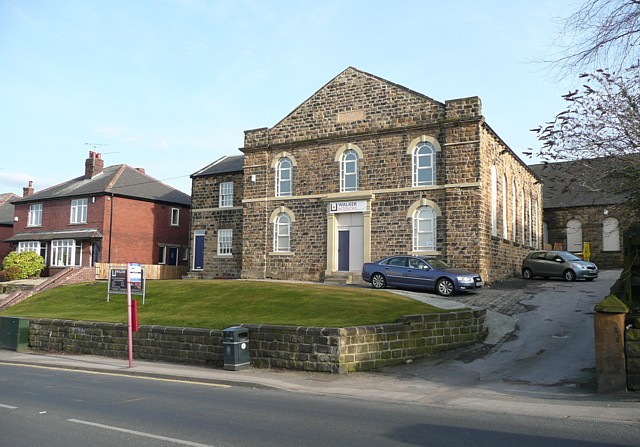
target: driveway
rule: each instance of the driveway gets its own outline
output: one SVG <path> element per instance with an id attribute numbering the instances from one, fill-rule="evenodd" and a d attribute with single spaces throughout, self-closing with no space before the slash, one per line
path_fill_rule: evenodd
<path id="1" fill-rule="evenodd" d="M 400 366 L 383 368 L 381 372 L 392 376 L 418 378 L 449 386 L 479 387 L 490 389 L 504 390 L 517 385 L 520 390 L 554 387 L 558 389 L 595 389 L 595 365 L 593 320 L 595 304 L 608 295 L 610 288 L 620 275 L 620 270 L 601 271 L 599 278 L 592 282 L 565 282 L 561 280 L 528 280 L 514 278 L 478 292 L 452 297 L 452 301 L 471 306 L 486 308 L 495 321 L 489 327 L 494 329 L 484 344 L 445 353 Z M 419 294 L 428 299 L 433 295 Z"/>

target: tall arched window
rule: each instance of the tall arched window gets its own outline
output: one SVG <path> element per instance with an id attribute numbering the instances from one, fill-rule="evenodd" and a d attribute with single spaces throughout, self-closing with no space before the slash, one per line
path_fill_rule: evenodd
<path id="1" fill-rule="evenodd" d="M 604 218 L 603 225 L 603 251 L 620 251 L 620 238 L 619 223 L 617 219 L 612 217 Z"/>
<path id="2" fill-rule="evenodd" d="M 583 248 L 582 232 L 581 223 L 579 220 L 573 219 L 568 221 L 566 226 L 567 240 L 567 251 L 576 252 L 581 252 Z"/>
<path id="3" fill-rule="evenodd" d="M 276 196 L 292 196 L 292 173 L 293 175 L 292 162 L 288 158 L 284 157 L 279 160 L 276 169 Z"/>
<path id="4" fill-rule="evenodd" d="M 526 216 L 525 207 L 525 195 L 524 190 L 521 190 L 521 195 L 520 193 L 521 201 L 520 199 L 521 205 L 521 210 L 520 208 L 521 214 L 521 242 L 524 246 L 526 239 L 526 234 L 525 227 L 526 229 L 525 220 L 525 214 Z"/>
<path id="5" fill-rule="evenodd" d="M 497 174 L 496 167 L 494 164 L 491 169 L 491 220 L 492 236 L 498 236 L 497 221 Z"/>
<path id="6" fill-rule="evenodd" d="M 502 191 L 502 235 L 503 239 L 508 239 L 508 219 L 507 196 L 507 178 L 503 174 Z"/>
<path id="7" fill-rule="evenodd" d="M 428 206 L 421 206 L 415 212 L 413 218 L 413 251 L 428 251 L 436 249 L 436 214 L 433 208 Z"/>
<path id="8" fill-rule="evenodd" d="M 528 197 L 528 241 L 529 247 L 533 247 L 533 232 L 532 211 L 532 199 L 530 194 Z"/>
<path id="9" fill-rule="evenodd" d="M 413 166 L 413 186 L 428 186 L 435 185 L 436 164 L 435 162 L 436 148 L 431 142 L 422 142 L 417 144 L 413 152 L 412 162 Z"/>
<path id="10" fill-rule="evenodd" d="M 515 241 L 517 240 L 517 208 L 516 187 L 515 180 L 512 184 L 512 195 L 511 199 L 512 205 L 511 203 L 512 215 L 512 240 Z"/>
<path id="11" fill-rule="evenodd" d="M 358 190 L 358 173 L 359 163 L 358 154 L 352 149 L 345 151 L 342 157 L 340 165 L 341 169 L 341 179 L 340 192 L 350 192 Z"/>
<path id="12" fill-rule="evenodd" d="M 287 252 L 291 251 L 290 241 L 291 231 L 291 219 L 286 213 L 282 212 L 276 218 L 274 222 L 274 252 Z"/>

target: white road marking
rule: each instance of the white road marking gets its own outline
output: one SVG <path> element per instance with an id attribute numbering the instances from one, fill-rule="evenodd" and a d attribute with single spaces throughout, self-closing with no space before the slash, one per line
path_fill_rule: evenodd
<path id="1" fill-rule="evenodd" d="M 177 444 L 195 447 L 214 447 L 214 446 L 173 438 L 132 430 L 98 423 L 74 419 L 67 419 L 69 422 L 81 424 L 104 429 L 150 438 L 175 443 Z"/>
<path id="2" fill-rule="evenodd" d="M 8 405 L 0 404 L 0 408 L 11 409 L 18 409 L 18 407 Z"/>

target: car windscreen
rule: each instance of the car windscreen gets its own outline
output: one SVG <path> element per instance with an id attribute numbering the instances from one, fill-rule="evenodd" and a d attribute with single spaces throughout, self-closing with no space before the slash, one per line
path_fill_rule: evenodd
<path id="1" fill-rule="evenodd" d="M 438 269 L 445 268 L 450 268 L 450 266 L 444 262 L 440 260 L 436 259 L 425 259 L 425 261 L 429 263 L 432 267 L 433 268 L 440 268 Z"/>
<path id="2" fill-rule="evenodd" d="M 568 252 L 564 252 L 563 254 L 562 252 L 562 257 L 567 261 L 571 262 L 572 261 L 579 261 L 583 260 L 579 257 L 573 254 Z"/>

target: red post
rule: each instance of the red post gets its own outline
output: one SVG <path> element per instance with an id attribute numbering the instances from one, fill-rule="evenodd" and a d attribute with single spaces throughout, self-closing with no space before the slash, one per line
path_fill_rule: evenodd
<path id="1" fill-rule="evenodd" d="M 132 331 L 137 333 L 138 329 L 138 301 L 136 300 L 132 300 Z"/>

